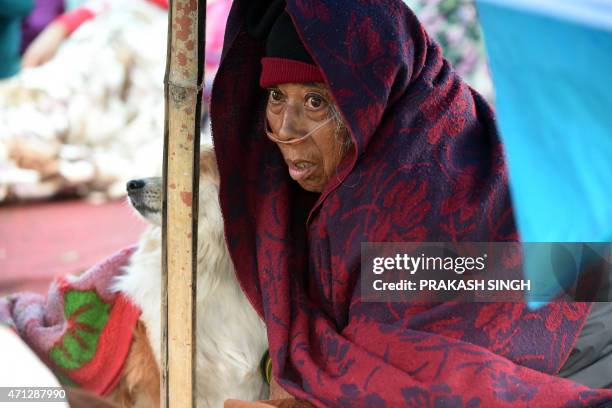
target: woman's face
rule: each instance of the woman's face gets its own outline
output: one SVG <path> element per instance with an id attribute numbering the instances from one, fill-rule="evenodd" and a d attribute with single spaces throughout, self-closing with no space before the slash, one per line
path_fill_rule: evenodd
<path id="1" fill-rule="evenodd" d="M 327 87 L 321 83 L 285 83 L 268 88 L 268 98 L 266 112 L 266 116 L 268 123 L 268 134 L 271 139 L 276 142 L 287 165 L 290 177 L 306 190 L 313 192 L 322 192 L 336 170 L 346 151 L 346 141 L 349 136 L 347 130 L 343 126 L 339 132 L 337 122 L 332 117 L 331 102 L 331 95 Z"/>

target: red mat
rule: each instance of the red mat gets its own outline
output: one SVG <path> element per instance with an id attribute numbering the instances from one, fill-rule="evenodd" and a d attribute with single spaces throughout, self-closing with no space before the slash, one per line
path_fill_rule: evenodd
<path id="1" fill-rule="evenodd" d="M 136 242 L 146 223 L 138 218 L 125 201 L 112 202 L 99 205 L 77 200 L 46 203 L 0 207 L 0 295 L 16 292 L 22 290 L 29 290 L 46 293 L 49 282 L 57 275 L 78 274 L 119 249 Z"/>

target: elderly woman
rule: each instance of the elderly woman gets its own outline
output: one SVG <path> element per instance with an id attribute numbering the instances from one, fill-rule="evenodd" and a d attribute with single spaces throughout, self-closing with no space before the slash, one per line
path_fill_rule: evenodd
<path id="1" fill-rule="evenodd" d="M 212 93 L 211 120 L 221 179 L 220 198 L 230 250 L 242 288 L 267 325 L 273 377 L 283 390 L 316 406 L 409 406 L 414 407 L 595 406 L 611 399 L 610 391 L 594 390 L 554 376 L 565 362 L 590 309 L 588 304 L 552 304 L 532 312 L 521 303 L 373 303 L 362 301 L 360 289 L 360 247 L 362 242 L 409 241 L 509 241 L 517 239 L 507 185 L 504 160 L 491 109 L 479 95 L 462 82 L 442 56 L 437 44 L 431 41 L 414 15 L 402 2 L 288 1 L 260 2 L 235 1 L 228 21 L 223 58 Z"/>

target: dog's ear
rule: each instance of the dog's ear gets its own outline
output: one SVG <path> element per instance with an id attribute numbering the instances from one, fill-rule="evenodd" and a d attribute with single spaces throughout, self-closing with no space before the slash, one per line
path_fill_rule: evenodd
<path id="1" fill-rule="evenodd" d="M 201 150 L 200 156 L 200 176 L 210 177 L 217 185 L 220 179 L 214 151 L 211 147 L 206 147 Z"/>

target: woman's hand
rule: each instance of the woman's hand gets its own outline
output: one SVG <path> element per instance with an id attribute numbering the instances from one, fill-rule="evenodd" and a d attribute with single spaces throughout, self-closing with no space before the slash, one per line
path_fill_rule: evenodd
<path id="1" fill-rule="evenodd" d="M 311 408 L 314 406 L 307 401 L 297 400 L 290 394 L 286 391 L 275 381 L 274 377 L 272 377 L 270 383 L 270 391 L 269 400 L 264 401 L 252 402 L 236 400 L 226 400 L 224 404 L 224 408 L 304 408 Z"/>
<path id="2" fill-rule="evenodd" d="M 294 397 L 286 391 L 278 384 L 273 376 L 272 375 L 270 382 L 270 386 L 269 399 L 272 400 L 278 400 L 290 398 L 290 399 L 294 399 Z"/>
<path id="3" fill-rule="evenodd" d="M 29 46 L 24 53 L 22 60 L 22 68 L 30 68 L 39 66 L 50 60 L 55 54 L 62 43 L 68 35 L 68 34 L 64 26 L 58 23 L 52 23 L 43 30 Z"/>

